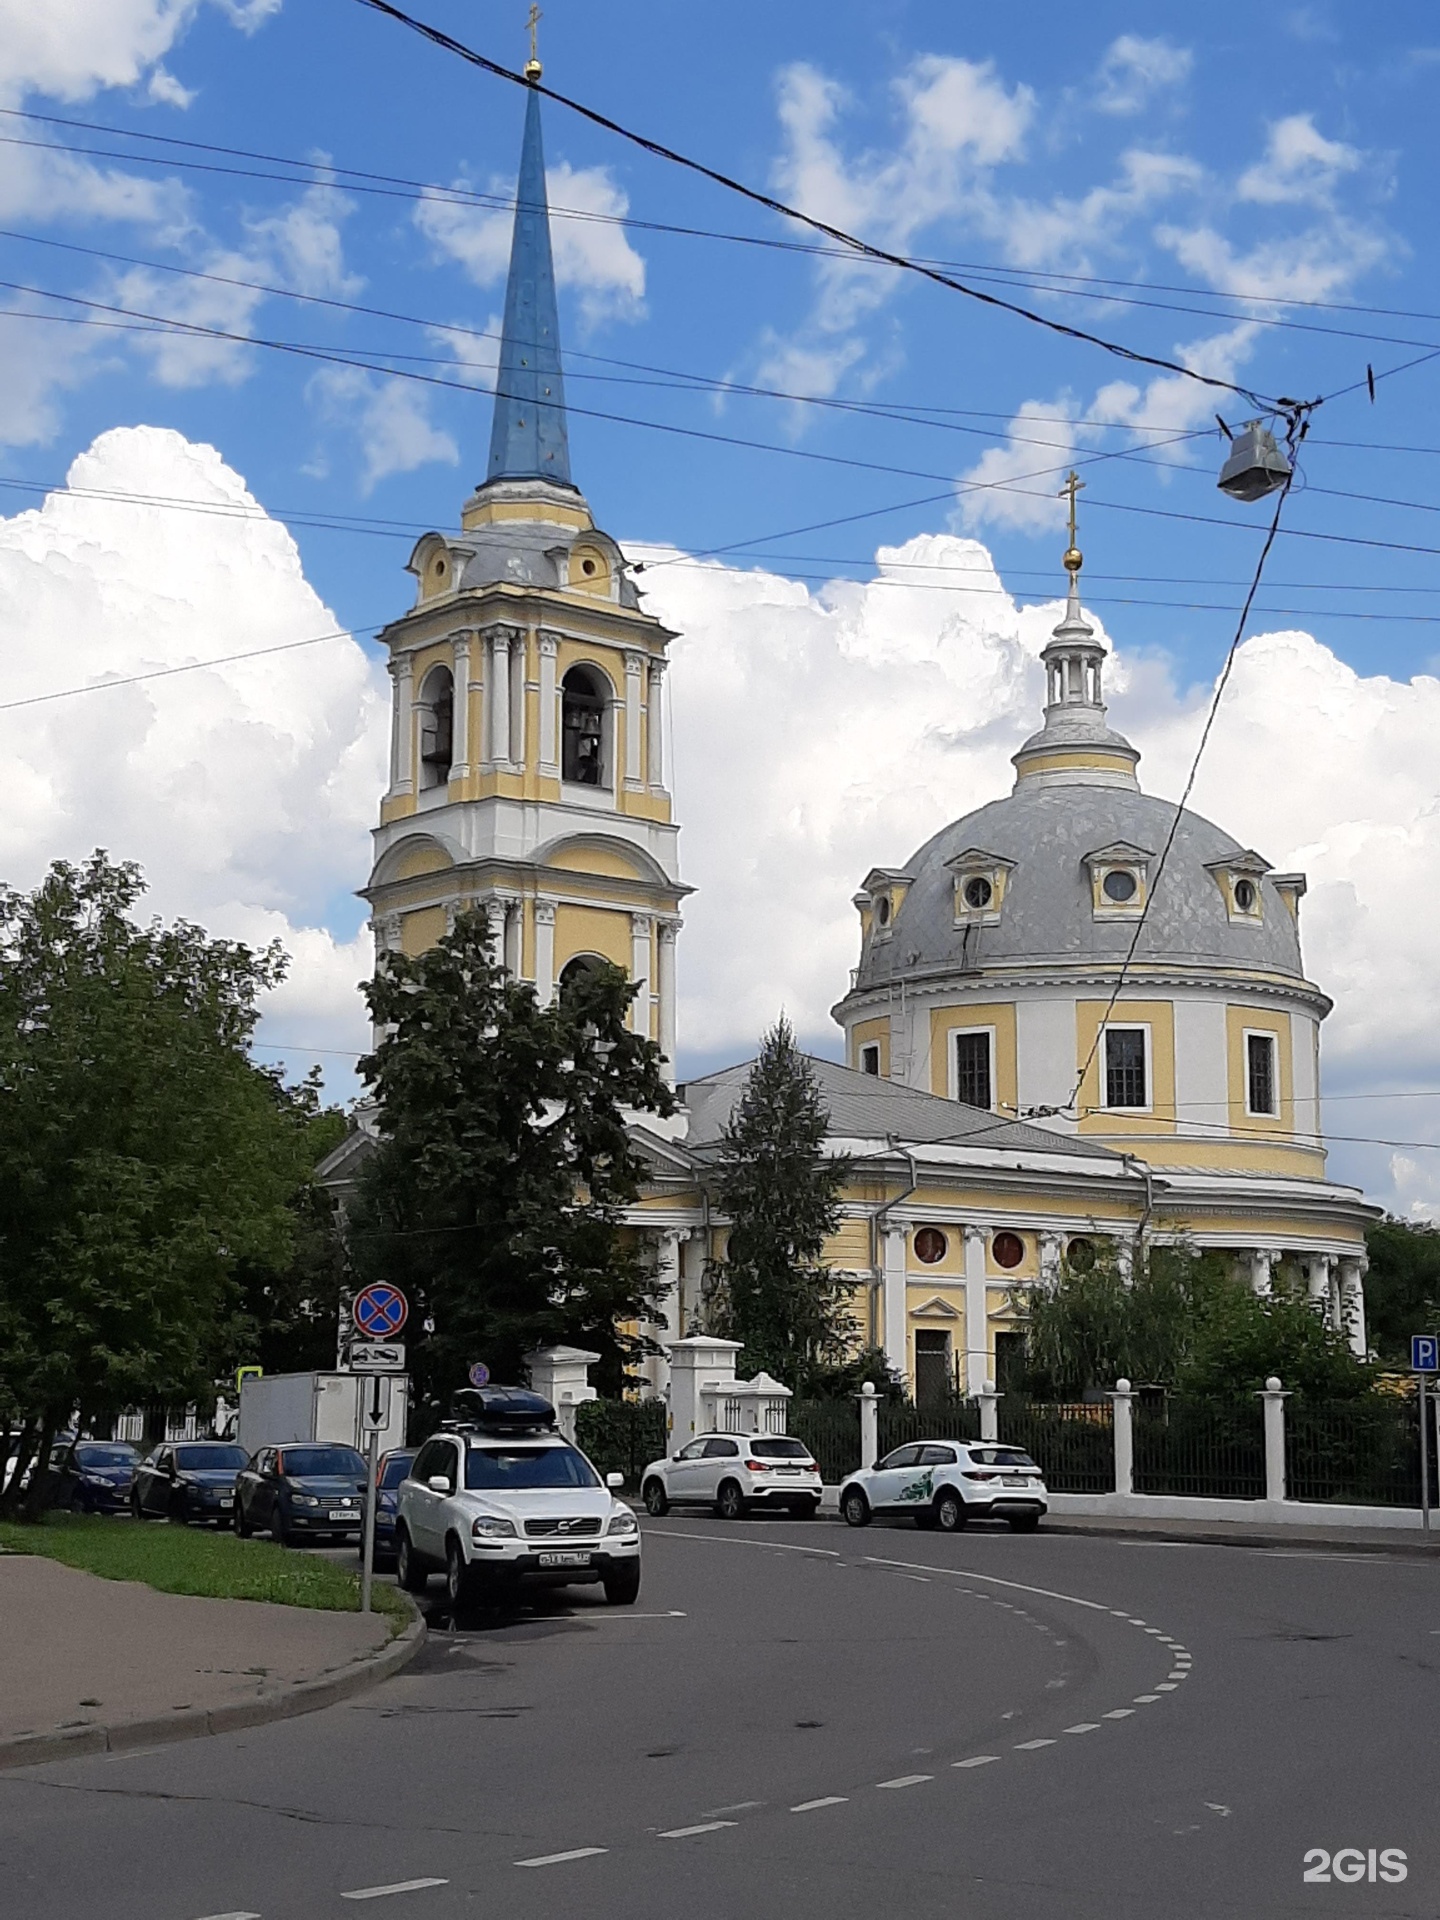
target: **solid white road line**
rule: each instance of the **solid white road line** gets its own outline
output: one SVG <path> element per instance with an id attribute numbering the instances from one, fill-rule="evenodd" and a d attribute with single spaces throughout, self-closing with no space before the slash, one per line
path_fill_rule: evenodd
<path id="1" fill-rule="evenodd" d="M 965 1568 L 945 1568 L 923 1563 L 911 1563 L 874 1556 L 865 1556 L 867 1563 L 919 1572 L 949 1574 L 967 1579 L 979 1580 L 1010 1589 L 1078 1605 L 1085 1608 L 1103 1613 L 1113 1611 L 1100 1604 L 1076 1596 L 1034 1586 L 1002 1579 Z"/>
<path id="2" fill-rule="evenodd" d="M 725 1820 L 715 1820 L 670 1830 L 662 1831 L 658 1837 L 667 1838 L 683 1838 L 701 1835 L 722 1829 L 735 1827 L 737 1822 Z"/>
<path id="3" fill-rule="evenodd" d="M 906 1788 L 931 1781 L 935 1777 L 928 1774 L 912 1774 L 914 1775 L 901 1776 L 875 1783 L 878 1788 L 892 1790 Z"/>
<path id="4" fill-rule="evenodd" d="M 450 1883 L 444 1878 L 426 1877 L 380 1886 L 342 1892 L 339 1897 L 349 1900 L 367 1900 L 412 1891 L 442 1886 Z"/>
<path id="5" fill-rule="evenodd" d="M 202 1920 L 263 1920 L 260 1914 L 248 1911 L 237 1911 L 233 1912 L 202 1917 Z"/>
<path id="6" fill-rule="evenodd" d="M 609 1849 L 597 1847 L 583 1847 L 553 1854 L 520 1860 L 513 1863 L 517 1868 L 541 1868 L 605 1854 Z"/>
<path id="7" fill-rule="evenodd" d="M 1066 1734 L 1082 1734 L 1099 1729 L 1100 1723 L 1080 1723 L 1064 1730 Z"/>
<path id="8" fill-rule="evenodd" d="M 951 1764 L 956 1768 L 965 1769 L 977 1767 L 997 1762 L 1001 1756 L 989 1755 L 980 1755 Z"/>
<path id="9" fill-rule="evenodd" d="M 789 1809 L 791 1813 L 803 1813 L 847 1803 L 847 1797 L 841 1796 L 827 1796 L 797 1804 Z"/>
<path id="10" fill-rule="evenodd" d="M 1058 1743 L 1052 1738 L 1039 1738 L 1022 1743 L 1018 1743 L 1015 1750 L 1020 1751 L 1033 1751 L 1053 1745 Z"/>
<path id="11" fill-rule="evenodd" d="M 1125 1717 L 1131 1717 L 1133 1714 L 1133 1709 L 1117 1709 L 1108 1712 L 1102 1716 L 1105 1719 L 1113 1720 Z"/>

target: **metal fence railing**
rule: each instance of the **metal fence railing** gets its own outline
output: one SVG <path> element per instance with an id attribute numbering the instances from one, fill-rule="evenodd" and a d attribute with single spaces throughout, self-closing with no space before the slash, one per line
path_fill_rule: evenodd
<path id="1" fill-rule="evenodd" d="M 1115 1486 L 1113 1410 L 1110 1402 L 1062 1404 L 1034 1402 L 1017 1395 L 1006 1395 L 999 1401 L 998 1420 L 1000 1439 L 1027 1451 L 1041 1468 L 1049 1491 L 1073 1493 L 1109 1493 Z"/>
<path id="2" fill-rule="evenodd" d="M 668 1453 L 667 1408 L 662 1400 L 626 1401 L 599 1399 L 581 1404 L 576 1410 L 576 1436 L 579 1446 L 601 1473 L 621 1472 L 627 1487 L 637 1488 L 644 1466 Z"/>
<path id="3" fill-rule="evenodd" d="M 788 1407 L 788 1430 L 808 1446 L 820 1466 L 823 1482 L 828 1486 L 838 1485 L 860 1465 L 860 1425 L 856 1402 L 851 1398 L 825 1400 L 791 1401 Z"/>
<path id="4" fill-rule="evenodd" d="M 1416 1400 L 1371 1393 L 1362 1399 L 1331 1403 L 1287 1401 L 1286 1409 L 1286 1464 L 1288 1496 L 1291 1500 L 1419 1508 L 1421 1504 L 1418 1411 Z M 1432 1500 L 1436 1489 L 1434 1431 L 1429 1435 Z"/>
<path id="5" fill-rule="evenodd" d="M 1134 1484 L 1135 1492 L 1235 1499 L 1263 1499 L 1266 1485 L 1262 1406 L 1258 1396 L 1198 1399 L 1168 1394 L 1156 1405 L 1142 1400 L 1134 1409 Z"/>
<path id="6" fill-rule="evenodd" d="M 878 1408 L 878 1438 L 880 1459 L 899 1445 L 928 1439 L 966 1441 L 980 1438 L 980 1413 L 978 1402 L 955 1398 L 918 1408 L 908 1402 L 882 1401 Z"/>

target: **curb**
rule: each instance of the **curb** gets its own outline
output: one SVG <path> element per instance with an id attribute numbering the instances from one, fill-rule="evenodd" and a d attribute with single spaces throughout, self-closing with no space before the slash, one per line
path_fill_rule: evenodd
<path id="1" fill-rule="evenodd" d="M 1440 1556 L 1440 1537 L 1433 1546 L 1402 1538 L 1378 1540 L 1359 1529 L 1340 1535 L 1335 1533 L 1317 1534 L 1291 1528 L 1224 1533 L 1193 1527 L 1168 1526 L 1163 1524 L 1127 1525 L 1123 1519 L 1098 1519 L 1090 1523 L 1058 1516 L 1051 1511 L 1042 1522 L 1044 1532 L 1082 1537 L 1121 1537 L 1133 1540 L 1271 1550 L 1319 1549 L 1425 1560 Z"/>
<path id="2" fill-rule="evenodd" d="M 402 1671 L 418 1653 L 426 1640 L 426 1623 L 412 1604 L 412 1621 L 386 1647 L 332 1674 L 217 1707 L 186 1709 L 163 1716 L 147 1716 L 47 1733 L 26 1734 L 0 1738 L 0 1771 L 161 1745 L 250 1728 L 320 1710 L 359 1694 Z"/>

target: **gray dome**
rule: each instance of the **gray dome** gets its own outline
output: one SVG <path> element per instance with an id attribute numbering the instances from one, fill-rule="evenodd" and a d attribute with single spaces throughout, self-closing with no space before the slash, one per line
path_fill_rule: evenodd
<path id="1" fill-rule="evenodd" d="M 859 991 L 943 968 L 968 974 L 1005 965 L 1071 965 L 1123 959 L 1135 931 L 1130 917 L 1096 918 L 1086 857 L 1123 841 L 1148 852 L 1152 877 L 1176 812 L 1173 804 L 1122 785 L 1053 784 L 1022 778 L 1014 793 L 944 827 L 899 872 L 911 879 L 886 936 L 868 940 L 855 983 Z M 1296 920 L 1272 879 L 1247 866 L 1246 874 L 1262 888 L 1262 918 L 1254 924 L 1232 922 L 1217 877 L 1205 867 L 1245 855 L 1239 843 L 1206 819 L 1184 812 L 1137 949 L 1137 962 L 1201 970 L 1237 966 L 1304 979 Z M 955 925 L 955 874 L 945 863 L 975 848 L 1011 863 L 997 924 Z"/>

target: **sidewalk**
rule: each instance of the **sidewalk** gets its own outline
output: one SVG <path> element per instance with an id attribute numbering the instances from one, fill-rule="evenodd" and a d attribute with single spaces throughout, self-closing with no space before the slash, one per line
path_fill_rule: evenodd
<path id="1" fill-rule="evenodd" d="M 246 1726 L 322 1707 L 389 1676 L 417 1650 L 425 1631 L 418 1621 L 392 1641 L 386 1618 L 248 1601 L 205 1599 L 161 1593 L 139 1584 L 103 1579 L 37 1556 L 3 1554 L 0 1562 L 0 1767 L 35 1764 L 63 1757 L 158 1743 Z"/>

